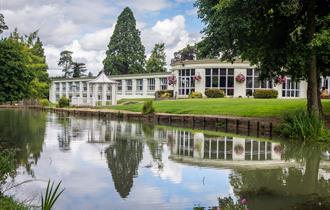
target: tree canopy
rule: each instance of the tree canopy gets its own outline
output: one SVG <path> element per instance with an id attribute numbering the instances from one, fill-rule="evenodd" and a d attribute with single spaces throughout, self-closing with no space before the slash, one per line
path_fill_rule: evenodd
<path id="1" fill-rule="evenodd" d="M 195 60 L 197 57 L 197 50 L 195 45 L 189 45 L 189 43 L 186 47 L 174 53 L 174 57 L 171 61 L 171 63 L 174 63 L 178 61 L 193 60 Z"/>
<path id="2" fill-rule="evenodd" d="M 3 14 L 0 13 L 0 34 L 4 32 L 3 31 L 8 29 L 8 27 L 5 23 Z"/>
<path id="3" fill-rule="evenodd" d="M 68 50 L 65 50 L 60 53 L 60 57 L 58 63 L 58 65 L 63 67 L 62 72 L 64 73 L 64 77 L 67 78 L 71 76 L 73 72 L 71 70 L 73 62 L 72 57 L 73 52 Z"/>
<path id="4" fill-rule="evenodd" d="M 121 74 L 136 73 L 140 73 L 144 72 L 145 58 L 145 48 L 142 44 L 140 36 L 140 31 L 136 27 L 136 21 L 134 17 L 133 13 L 130 8 L 126 7 L 119 16 L 115 28 L 108 45 L 108 49 L 106 52 L 106 57 L 103 62 L 105 72 L 109 74 Z"/>
<path id="5" fill-rule="evenodd" d="M 73 76 L 74 78 L 78 78 L 86 75 L 84 74 L 87 70 L 85 63 L 73 62 L 72 67 L 73 72 Z"/>
<path id="6" fill-rule="evenodd" d="M 198 45 L 199 56 L 204 57 L 215 57 L 221 55 L 221 59 L 232 61 L 239 57 L 249 61 L 260 69 L 263 77 L 271 78 L 280 75 L 288 75 L 295 79 L 307 79 L 308 83 L 307 93 L 308 103 L 308 110 L 312 113 L 319 113 L 321 110 L 321 106 L 319 94 L 320 75 L 329 70 L 329 61 L 330 27 L 329 28 L 330 18 L 329 14 L 330 8 L 330 0 L 271 0 L 267 1 L 249 0 L 245 1 L 237 0 L 223 0 L 219 1 L 207 0 L 197 0 L 195 5 L 198 9 L 198 15 L 206 25 L 203 31 L 204 35 L 203 39 Z"/>
<path id="7" fill-rule="evenodd" d="M 151 53 L 151 55 L 146 64 L 146 71 L 151 73 L 154 72 L 165 72 L 166 70 L 166 66 L 165 68 L 166 63 L 165 44 L 163 43 L 158 43 L 157 45 L 156 43 Z"/>

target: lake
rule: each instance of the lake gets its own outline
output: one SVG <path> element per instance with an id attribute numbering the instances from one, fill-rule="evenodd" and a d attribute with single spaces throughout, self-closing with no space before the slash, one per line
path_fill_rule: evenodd
<path id="1" fill-rule="evenodd" d="M 99 118 L 67 116 L 51 113 L 28 110 L 2 110 L 0 112 L 0 148 L 16 148 L 18 167 L 14 178 L 7 180 L 9 186 L 28 180 L 34 180 L 8 191 L 7 195 L 14 195 L 17 200 L 27 201 L 32 205 L 38 205 L 40 193 L 46 190 L 47 180 L 62 181 L 62 187 L 66 189 L 56 204 L 54 209 L 68 210 L 127 209 L 190 209 L 217 205 L 217 198 L 231 196 L 235 201 L 241 198 L 246 198 L 250 210 L 301 209 L 327 209 L 326 205 L 330 203 L 330 162 L 329 155 L 323 147 L 300 144 L 291 144 L 280 141 L 239 136 L 221 133 L 131 122 Z"/>

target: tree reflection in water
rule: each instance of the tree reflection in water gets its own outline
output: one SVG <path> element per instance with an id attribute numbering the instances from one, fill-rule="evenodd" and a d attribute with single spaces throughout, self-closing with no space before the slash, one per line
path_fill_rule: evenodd
<path id="1" fill-rule="evenodd" d="M 41 112 L 37 112 L 29 110 L 0 110 L 0 149 L 4 148 L 9 149 L 16 149 L 16 159 L 18 164 L 25 167 L 28 174 L 34 176 L 32 165 L 38 164 L 37 163 L 41 153 L 44 140 L 46 123 L 47 117 L 47 113 Z"/>
<path id="2" fill-rule="evenodd" d="M 106 149 L 106 156 L 109 168 L 111 172 L 113 181 L 116 189 L 122 198 L 126 198 L 128 196 L 133 185 L 133 179 L 137 176 L 138 172 L 137 172 L 139 164 L 142 159 L 143 155 L 143 141 L 135 139 L 130 140 L 127 138 L 116 138 L 114 143 Z"/>
<path id="3" fill-rule="evenodd" d="M 285 144 L 282 157 L 287 161 L 296 161 L 296 166 L 270 169 L 248 170 L 235 169 L 230 177 L 230 182 L 234 189 L 236 196 L 245 197 L 249 200 L 249 209 L 264 209 L 266 206 L 268 210 L 277 209 L 330 209 L 330 181 L 323 178 L 322 174 L 320 174 L 320 164 L 322 148 L 317 145 L 295 144 Z"/>

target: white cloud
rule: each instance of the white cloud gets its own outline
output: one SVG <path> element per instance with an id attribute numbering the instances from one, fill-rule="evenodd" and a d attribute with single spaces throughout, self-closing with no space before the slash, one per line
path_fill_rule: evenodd
<path id="1" fill-rule="evenodd" d="M 127 6 L 131 7 L 140 11 L 159 11 L 166 8 L 170 7 L 171 5 L 170 1 L 166 0 L 122 0 L 120 1 L 123 6 Z"/>
<path id="2" fill-rule="evenodd" d="M 123 7 L 130 6 L 136 13 L 137 17 L 144 16 L 147 14 L 153 16 L 163 9 L 171 8 L 180 3 L 186 3 L 188 0 L 178 0 L 175 2 L 168 0 L 128 0 L 118 1 L 96 0 L 82 0 L 78 1 L 72 0 L 17 0 L 13 1 L 5 0 L 0 0 L 0 13 L 4 14 L 6 23 L 12 32 L 16 26 L 21 34 L 28 34 L 39 29 L 39 34 L 44 44 L 47 61 L 51 75 L 58 75 L 62 73 L 57 65 L 60 52 L 65 49 L 70 50 L 74 52 L 73 56 L 75 60 L 86 62 L 87 66 L 94 74 L 101 70 L 103 66 L 102 62 L 105 56 L 105 52 L 114 28 L 117 17 Z M 200 35 L 189 33 L 185 24 L 185 17 L 182 15 L 177 15 L 170 18 L 159 20 L 153 25 L 142 21 L 137 18 L 137 27 L 141 32 L 141 39 L 146 48 L 146 54 L 149 55 L 155 43 L 164 42 L 166 45 L 166 52 L 168 65 L 174 52 L 199 39 Z M 9 35 L 8 31 L 3 35 Z M 187 11 L 183 13 L 187 15 Z"/>

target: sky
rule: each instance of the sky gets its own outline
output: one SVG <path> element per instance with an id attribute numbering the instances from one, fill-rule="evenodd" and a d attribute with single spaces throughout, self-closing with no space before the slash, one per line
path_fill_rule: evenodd
<path id="1" fill-rule="evenodd" d="M 0 12 L 5 16 L 5 21 L 9 28 L 2 36 L 6 36 L 17 27 L 20 34 L 28 34 L 39 29 L 39 35 L 43 42 L 50 75 L 55 76 L 61 75 L 61 69 L 57 64 L 59 59 L 59 55 L 62 50 L 69 50 L 73 51 L 73 61 L 86 63 L 87 68 L 95 75 L 103 68 L 102 62 L 105 57 L 105 52 L 111 36 L 118 16 L 125 7 L 130 7 L 134 14 L 137 22 L 137 26 L 141 33 L 141 38 L 146 50 L 146 56 L 149 56 L 154 44 L 164 42 L 166 46 L 166 57 L 168 66 L 174 52 L 186 46 L 200 40 L 203 25 L 197 15 L 197 10 L 193 5 L 195 0 L 82 0 L 0 0 Z"/>

